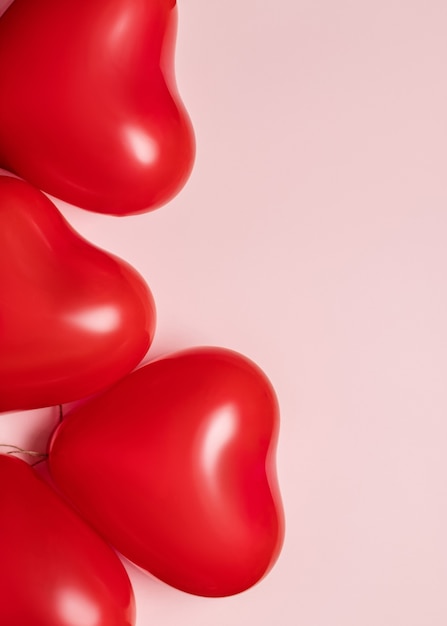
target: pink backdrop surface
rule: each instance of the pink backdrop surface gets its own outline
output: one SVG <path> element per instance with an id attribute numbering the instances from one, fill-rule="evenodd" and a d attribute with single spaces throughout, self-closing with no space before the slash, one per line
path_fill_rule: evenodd
<path id="1" fill-rule="evenodd" d="M 282 419 L 277 461 L 287 523 L 286 541 L 278 563 L 268 576 L 250 591 L 227 599 L 203 599 L 177 591 L 126 564 L 136 591 L 138 625 L 189 626 L 302 626 L 444 626 L 447 622 L 447 511 L 446 498 L 447 384 L 447 244 L 446 126 L 447 4 L 440 0 L 348 0 L 216 1 L 180 0 L 177 57 L 178 85 L 195 127 L 198 151 L 192 178 L 175 200 L 156 212 L 128 218 L 105 217 L 55 202 L 74 227 L 92 242 L 128 260 L 146 277 L 158 307 L 158 330 L 148 358 L 192 345 L 222 345 L 245 353 L 263 368 L 279 393 Z M 0 440 L 10 443 L 43 448 L 57 418 L 54 409 L 0 416 Z"/>

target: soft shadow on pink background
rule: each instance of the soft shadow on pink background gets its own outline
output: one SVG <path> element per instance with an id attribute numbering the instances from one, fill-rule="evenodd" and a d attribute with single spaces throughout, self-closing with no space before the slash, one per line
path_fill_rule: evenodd
<path id="1" fill-rule="evenodd" d="M 138 625 L 189 626 L 299 626 L 443 626 L 447 623 L 446 458 L 447 297 L 446 128 L 447 5 L 440 1 L 365 0 L 361 2 L 310 0 L 204 2 L 197 0 L 179 0 L 178 84 L 196 129 L 198 152 L 194 172 L 187 186 L 175 200 L 155 213 L 123 219 L 100 216 L 57 203 L 74 227 L 90 240 L 131 262 L 147 279 L 158 305 L 158 332 L 149 356 L 193 345 L 216 344 L 239 350 L 257 362 L 273 380 L 283 412 L 277 463 L 286 512 L 287 532 L 283 553 L 270 575 L 249 592 L 227 599 L 201 599 L 181 593 L 128 566 L 137 597 Z M 45 443 L 40 428 L 51 430 L 57 416 L 50 410 L 0 418 L 0 439 L 20 445 Z"/>

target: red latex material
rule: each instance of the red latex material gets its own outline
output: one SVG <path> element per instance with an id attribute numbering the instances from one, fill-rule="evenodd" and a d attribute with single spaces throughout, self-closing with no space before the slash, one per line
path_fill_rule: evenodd
<path id="1" fill-rule="evenodd" d="M 21 460 L 0 454 L 0 623 L 9 626 L 132 626 L 135 620 L 134 597 L 126 571 L 113 550 L 49 487 L 37 476 L 31 467 Z"/>
<path id="2" fill-rule="evenodd" d="M 42 193 L 20 180 L 4 176 L 0 180 L 0 411 L 27 409 L 54 405 L 82 398 L 105 388 L 132 370 L 141 360 L 149 348 L 155 330 L 155 305 L 149 289 L 139 274 L 125 262 L 91 245 L 74 231 L 51 202 Z"/>
<path id="3" fill-rule="evenodd" d="M 194 158 L 194 141 L 192 127 L 176 88 L 174 74 L 174 52 L 178 8 L 174 0 L 15 0 L 0 19 L 0 164 L 47 192 L 72 204 L 98 212 L 122 215 L 151 210 L 167 202 L 181 189 L 190 174 Z"/>
<path id="4" fill-rule="evenodd" d="M 208 596 L 224 596 L 238 593 L 252 586 L 265 575 L 277 558 L 283 540 L 283 516 L 276 479 L 274 458 L 278 425 L 278 409 L 274 391 L 263 373 L 251 361 L 232 351 L 216 348 L 198 348 L 155 361 L 133 373 L 103 394 L 70 413 L 55 432 L 50 449 L 50 470 L 57 484 L 104 537 L 129 559 L 169 584 L 190 593 Z"/>

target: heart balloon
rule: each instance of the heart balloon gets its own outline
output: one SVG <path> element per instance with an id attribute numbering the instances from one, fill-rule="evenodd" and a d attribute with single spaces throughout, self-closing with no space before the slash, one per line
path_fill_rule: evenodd
<path id="1" fill-rule="evenodd" d="M 175 0 L 24 0 L 15 0 L 0 19 L 0 164 L 52 195 L 75 205 L 98 212 L 122 215 L 151 210 L 167 202 L 182 188 L 192 168 L 194 157 L 194 141 L 192 127 L 175 85 L 174 64 L 177 12 Z"/>
<path id="2" fill-rule="evenodd" d="M 134 625 L 135 613 L 133 592 L 126 571 L 114 551 L 47 485 L 37 476 L 32 468 L 23 461 L 6 455 L 0 455 L 0 543 L 1 565 L 0 571 L 1 623 L 7 626 L 128 626 Z"/>
<path id="3" fill-rule="evenodd" d="M 272 386 L 259 368 L 240 354 L 221 348 L 198 348 L 154 361 L 131 374 L 100 396 L 74 410 L 58 427 L 50 446 L 50 471 L 56 483 L 91 524 L 127 558 L 169 584 L 190 593 L 207 596 L 227 596 L 243 591 L 258 582 L 273 565 L 279 553 L 283 537 L 283 516 L 276 479 L 274 458 L 278 425 L 278 406 Z"/>
<path id="4" fill-rule="evenodd" d="M 54 405 L 82 398 L 105 388 L 132 370 L 141 360 L 149 348 L 155 330 L 155 305 L 149 289 L 139 274 L 125 262 L 92 246 L 72 229 L 49 199 L 25 182 L 11 177 L 0 176 L 0 382 L 0 411 L 28 409 Z"/>

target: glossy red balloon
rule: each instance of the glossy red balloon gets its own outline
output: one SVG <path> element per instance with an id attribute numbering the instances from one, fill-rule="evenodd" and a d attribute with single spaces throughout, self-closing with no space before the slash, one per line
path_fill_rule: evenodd
<path id="1" fill-rule="evenodd" d="M 195 148 L 192 127 L 175 85 L 174 64 L 177 13 L 176 0 L 15 0 L 0 19 L 0 164 L 47 192 L 70 203 L 97 212 L 123 215 L 151 210 L 167 202 L 182 188 L 192 168 Z"/>
<path id="2" fill-rule="evenodd" d="M 131 374 L 101 396 L 73 411 L 58 428 L 50 446 L 50 470 L 58 486 L 104 537 L 130 560 L 169 584 L 190 593 L 208 596 L 224 596 L 238 593 L 253 585 L 267 573 L 279 554 L 283 537 L 283 516 L 276 479 L 274 458 L 278 425 L 278 407 L 274 391 L 262 371 L 246 358 L 232 351 L 216 348 L 198 348 L 154 361 Z"/>
<path id="3" fill-rule="evenodd" d="M 1 556 L 0 579 L 0 622 L 7 626 L 132 626 L 135 619 L 134 596 L 126 571 L 114 551 L 47 485 L 37 476 L 31 467 L 21 460 L 0 454 L 0 552 Z"/>
<path id="4" fill-rule="evenodd" d="M 49 199 L 25 182 L 10 177 L 0 176 L 0 411 L 27 409 L 55 405 L 82 398 L 105 388 L 132 370 L 146 354 L 153 337 L 155 325 L 155 305 L 149 289 L 139 274 L 125 262 L 91 245 L 72 229 Z"/>

